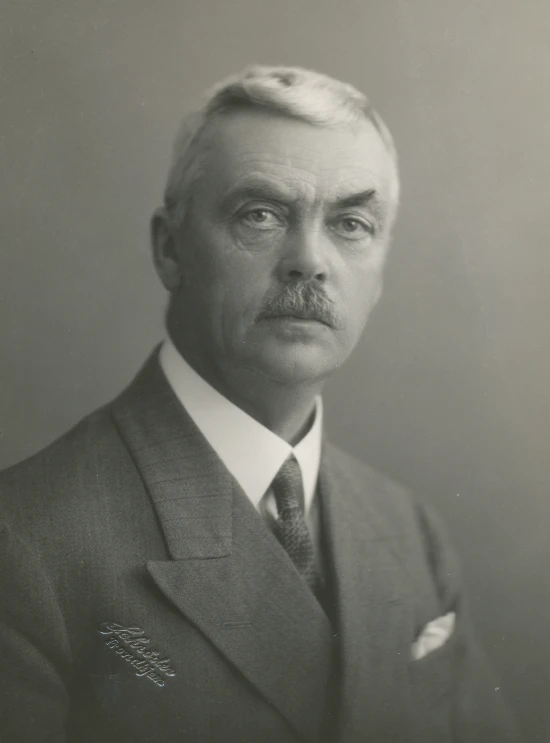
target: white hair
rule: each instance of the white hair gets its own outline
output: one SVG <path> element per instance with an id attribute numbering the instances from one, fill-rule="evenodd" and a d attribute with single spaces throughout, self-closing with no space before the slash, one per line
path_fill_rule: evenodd
<path id="1" fill-rule="evenodd" d="M 225 113 L 245 108 L 262 108 L 316 125 L 330 127 L 355 125 L 368 121 L 376 128 L 390 155 L 393 167 L 390 198 L 397 208 L 400 188 L 395 145 L 390 131 L 365 96 L 351 85 L 313 71 L 297 67 L 275 66 L 253 66 L 216 84 L 203 95 L 201 106 L 184 118 L 174 144 L 172 161 L 164 193 L 165 208 L 174 224 L 183 223 L 188 208 L 193 186 L 201 174 L 201 155 L 205 148 L 203 136 L 209 125 Z"/>

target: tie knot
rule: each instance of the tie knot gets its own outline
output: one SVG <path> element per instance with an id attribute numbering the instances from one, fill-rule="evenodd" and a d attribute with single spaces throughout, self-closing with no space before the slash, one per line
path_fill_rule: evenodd
<path id="1" fill-rule="evenodd" d="M 293 454 L 284 463 L 273 480 L 272 487 L 276 502 L 278 511 L 281 514 L 297 509 L 302 511 L 304 506 L 304 499 L 301 468 Z"/>

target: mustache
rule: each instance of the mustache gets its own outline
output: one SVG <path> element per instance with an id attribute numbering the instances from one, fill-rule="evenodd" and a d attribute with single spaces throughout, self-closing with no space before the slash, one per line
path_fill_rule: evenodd
<path id="1" fill-rule="evenodd" d="M 275 317 L 288 316 L 315 320 L 335 329 L 340 325 L 333 301 L 328 296 L 323 288 L 315 284 L 302 282 L 297 284 L 289 284 L 279 293 L 268 299 L 258 316 L 258 320 Z"/>

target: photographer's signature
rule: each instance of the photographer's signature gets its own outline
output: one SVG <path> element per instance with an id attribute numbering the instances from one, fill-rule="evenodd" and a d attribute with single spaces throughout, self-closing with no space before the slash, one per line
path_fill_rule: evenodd
<path id="1" fill-rule="evenodd" d="M 150 639 L 144 635 L 144 631 L 136 627 L 128 627 L 114 622 L 105 622 L 100 625 L 99 632 L 110 639 L 105 640 L 105 645 L 136 669 L 136 676 L 147 678 L 160 687 L 165 687 L 165 677 L 174 677 L 176 673 L 170 662 L 169 658 L 161 658 L 161 653 L 149 647 Z"/>

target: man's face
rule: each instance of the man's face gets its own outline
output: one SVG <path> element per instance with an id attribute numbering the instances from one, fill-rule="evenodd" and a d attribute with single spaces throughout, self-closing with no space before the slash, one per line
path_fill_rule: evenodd
<path id="1" fill-rule="evenodd" d="M 190 213 L 175 238 L 177 267 L 184 279 L 172 297 L 170 328 L 177 346 L 203 376 L 223 378 L 245 369 L 283 384 L 308 383 L 322 379 L 341 364 L 354 348 L 381 290 L 382 271 L 388 247 L 390 223 L 395 207 L 389 200 L 392 169 L 390 157 L 375 128 L 367 122 L 359 128 L 324 128 L 263 111 L 249 110 L 224 115 L 211 127 L 203 172 L 193 193 Z"/>

